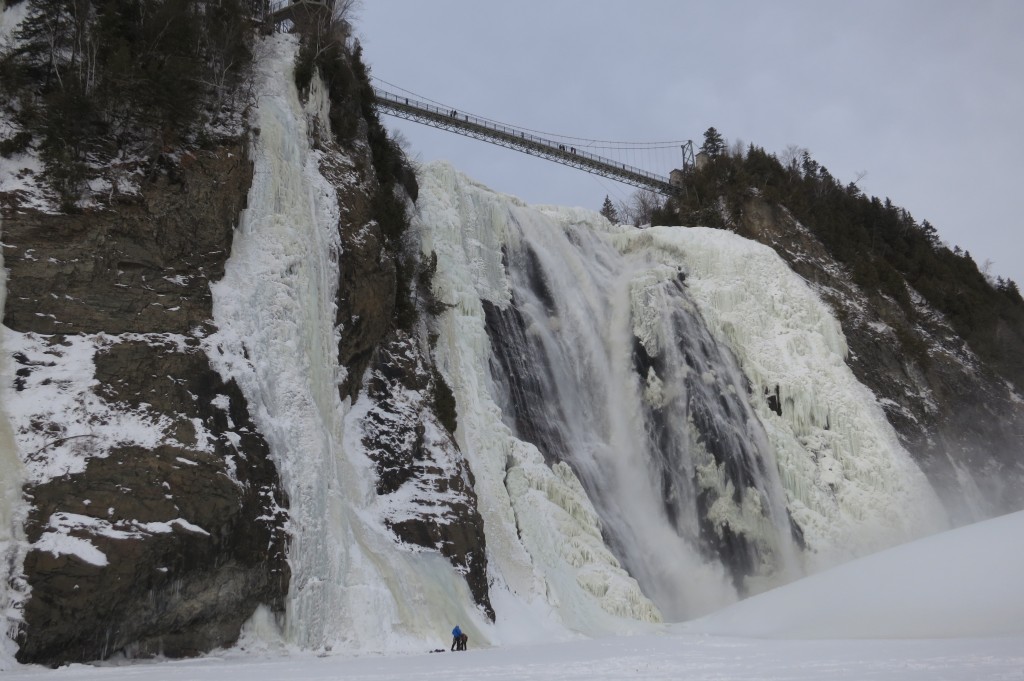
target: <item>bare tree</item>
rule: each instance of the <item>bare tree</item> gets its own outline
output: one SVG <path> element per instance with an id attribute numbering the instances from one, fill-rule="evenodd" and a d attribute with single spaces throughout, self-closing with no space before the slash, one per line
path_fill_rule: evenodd
<path id="1" fill-rule="evenodd" d="M 996 286 L 996 280 L 992 272 L 995 262 L 991 259 L 986 258 L 979 270 L 982 275 L 992 288 Z"/>
<path id="2" fill-rule="evenodd" d="M 639 189 L 632 196 L 628 202 L 618 201 L 615 207 L 616 212 L 622 224 L 631 224 L 638 226 L 651 224 L 654 212 L 662 207 L 662 200 L 660 196 L 651 190 Z"/>
<path id="3" fill-rule="evenodd" d="M 341 24 L 345 27 L 344 33 L 347 35 L 351 34 L 351 28 L 355 22 L 357 15 L 363 9 L 362 0 L 334 0 L 333 19 Z"/>
<path id="4" fill-rule="evenodd" d="M 616 200 L 614 203 L 614 210 L 618 218 L 618 224 L 634 224 L 634 219 L 632 213 L 631 201 Z"/>
<path id="5" fill-rule="evenodd" d="M 788 144 L 780 155 L 779 159 L 783 166 L 789 170 L 795 171 L 799 169 L 801 159 L 807 150 L 794 144 Z"/>
<path id="6" fill-rule="evenodd" d="M 412 145 L 405 134 L 399 128 L 389 128 L 388 135 L 392 141 L 396 144 L 403 154 L 406 159 L 418 165 L 422 160 L 422 156 L 419 152 L 414 152 Z"/>
<path id="7" fill-rule="evenodd" d="M 736 138 L 729 146 L 729 153 L 732 157 L 740 159 L 744 158 L 746 154 L 746 146 L 742 139 Z"/>

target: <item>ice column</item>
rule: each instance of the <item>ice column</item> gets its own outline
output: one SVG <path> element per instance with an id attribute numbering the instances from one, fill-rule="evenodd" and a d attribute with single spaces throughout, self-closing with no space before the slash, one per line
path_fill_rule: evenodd
<path id="1" fill-rule="evenodd" d="M 306 648 L 375 651 L 421 649 L 457 621 L 473 631 L 472 600 L 463 579 L 439 553 L 413 551 L 400 545 L 374 512 L 376 472 L 346 420 L 357 410 L 339 397 L 338 386 L 345 372 L 336 359 L 340 329 L 336 328 L 336 301 L 341 250 L 337 190 L 319 171 L 323 154 L 338 152 L 311 148 L 309 126 L 324 125 L 325 94 L 316 77 L 304 108 L 292 77 L 296 44 L 294 36 L 274 35 L 259 46 L 265 52 L 258 63 L 258 104 L 252 126 L 260 131 L 253 141 L 254 180 L 234 239 L 224 278 L 213 287 L 214 317 L 218 331 L 208 339 L 208 352 L 221 374 L 238 381 L 257 427 L 266 439 L 289 500 L 289 560 L 292 576 L 282 634 L 287 642 Z"/>
<path id="2" fill-rule="evenodd" d="M 8 394 L 13 383 L 13 376 L 4 340 L 7 327 L 0 327 L 0 670 L 5 669 L 11 663 L 16 646 L 11 638 L 14 633 L 20 618 L 17 605 L 22 595 L 12 582 L 16 582 L 24 559 L 25 549 L 22 527 L 26 510 L 21 491 L 24 480 L 24 473 L 18 454 L 9 417 L 4 408 L 10 398 Z M 7 272 L 3 265 L 3 256 L 0 252 L 0 320 L 5 305 Z M 2 219 L 0 219 L 0 235 L 2 235 Z"/>

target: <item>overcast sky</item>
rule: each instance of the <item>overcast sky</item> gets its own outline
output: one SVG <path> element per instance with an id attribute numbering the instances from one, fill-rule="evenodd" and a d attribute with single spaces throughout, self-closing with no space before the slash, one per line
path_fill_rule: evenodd
<path id="1" fill-rule="evenodd" d="M 1024 226 L 1020 211 L 1024 156 L 1024 0 L 753 1 L 625 0 L 362 0 L 355 24 L 373 75 L 454 108 L 522 127 L 589 138 L 637 141 L 692 139 L 699 144 L 707 127 L 714 126 L 730 141 L 752 142 L 778 154 L 791 144 L 804 147 L 840 181 L 847 184 L 866 170 L 858 185 L 868 194 L 887 198 L 933 224 L 947 243 L 968 249 L 980 267 L 990 259 L 992 273 L 1010 277 L 1024 286 Z M 467 174 L 493 188 L 531 202 L 599 208 L 605 195 L 626 200 L 632 187 L 489 144 L 386 116 L 384 123 L 403 132 L 422 161 L 446 159 Z"/>

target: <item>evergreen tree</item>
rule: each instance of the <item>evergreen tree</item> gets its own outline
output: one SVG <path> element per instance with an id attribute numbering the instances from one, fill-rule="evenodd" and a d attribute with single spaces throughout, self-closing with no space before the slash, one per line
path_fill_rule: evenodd
<path id="1" fill-rule="evenodd" d="M 725 143 L 723 138 L 719 132 L 713 127 L 709 127 L 704 134 L 704 142 L 701 147 L 701 151 L 705 153 L 710 158 L 715 158 L 721 155 L 725 150 Z"/>
<path id="2" fill-rule="evenodd" d="M 617 212 L 608 195 L 606 195 L 600 212 L 607 220 L 613 224 L 619 224 L 620 220 Z"/>

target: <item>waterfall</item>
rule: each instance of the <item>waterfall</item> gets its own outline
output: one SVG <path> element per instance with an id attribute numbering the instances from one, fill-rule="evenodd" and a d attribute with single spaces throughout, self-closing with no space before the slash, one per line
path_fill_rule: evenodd
<path id="1" fill-rule="evenodd" d="M 473 183 L 442 163 L 424 168 L 419 204 L 425 254 L 439 257 L 434 292 L 452 308 L 445 315 L 437 359 L 459 400 L 461 444 L 477 476 L 482 505 L 500 500 L 486 515 L 489 543 L 508 527 L 518 535 L 499 546 L 521 544 L 543 580 L 566 571 L 593 596 L 591 575 L 621 565 L 668 619 L 686 619 L 793 578 L 842 552 L 859 554 L 933 530 L 937 501 L 923 476 L 903 450 L 870 393 L 855 381 L 842 360 L 845 346 L 837 324 L 814 294 L 767 248 L 712 230 L 643 230 L 611 225 L 594 213 L 578 209 L 529 207 Z M 790 353 L 778 358 L 796 366 L 794 377 L 763 372 L 764 355 L 780 330 L 765 322 L 738 331 L 717 291 L 734 279 L 745 281 L 737 298 L 789 330 Z M 572 546 L 582 528 L 548 520 L 558 484 L 585 489 L 576 520 L 590 533 L 600 533 L 615 562 L 597 554 L 551 556 L 547 545 Z M 555 472 L 559 481 L 516 485 L 520 468 L 541 479 L 540 468 Z M 703 267 L 711 253 L 733 265 L 728 270 Z M 751 254 L 773 266 L 744 272 Z M 605 611 L 626 614 L 599 591 Z M 801 372 L 816 374 L 818 380 L 800 383 Z M 514 553 L 495 563 L 512 568 Z M 541 522 L 546 540 L 532 526 Z"/>
<path id="2" fill-rule="evenodd" d="M 618 236 L 620 248 L 655 254 L 659 259 L 683 267 L 688 274 L 687 289 L 715 337 L 735 354 L 750 385 L 753 406 L 768 435 L 786 493 L 787 504 L 809 550 L 802 555 L 809 570 L 816 571 L 948 527 L 948 517 L 926 477 L 903 447 L 873 393 L 858 381 L 845 362 L 847 346 L 839 323 L 810 287 L 771 248 L 724 231 L 704 228 L 654 228 Z"/>
<path id="3" fill-rule="evenodd" d="M 340 253 L 339 210 L 335 188 L 320 173 L 318 160 L 327 152 L 310 146 L 311 126 L 325 126 L 326 94 L 317 77 L 303 108 L 292 75 L 296 45 L 294 36 L 276 35 L 261 43 L 258 79 L 258 100 L 253 127 L 260 131 L 253 141 L 254 181 L 234 238 L 223 279 L 212 287 L 217 332 L 205 340 L 211 360 L 224 378 L 238 381 L 254 420 L 266 440 L 289 499 L 289 560 L 292 576 L 280 634 L 286 643 L 312 649 L 405 650 L 435 643 L 458 621 L 475 634 L 486 620 L 474 607 L 465 581 L 441 555 L 402 547 L 374 511 L 376 473 L 361 444 L 357 428 L 350 426 L 366 407 L 341 401 L 338 387 L 345 375 L 337 359 L 340 329 L 335 326 Z M 266 612 L 259 614 L 251 629 L 267 632 Z"/>

